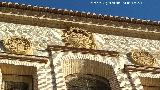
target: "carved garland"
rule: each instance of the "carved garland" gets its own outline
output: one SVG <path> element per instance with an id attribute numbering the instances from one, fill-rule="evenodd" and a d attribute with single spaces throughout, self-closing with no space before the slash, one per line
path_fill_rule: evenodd
<path id="1" fill-rule="evenodd" d="M 64 32 L 63 36 L 62 34 L 63 40 L 64 41 L 66 46 L 73 47 L 81 48 L 94 49 L 96 48 L 95 44 L 93 40 L 93 36 L 92 33 L 88 32 L 85 30 L 84 30 L 77 28 L 72 28 L 72 26 L 69 30 L 65 31 Z"/>

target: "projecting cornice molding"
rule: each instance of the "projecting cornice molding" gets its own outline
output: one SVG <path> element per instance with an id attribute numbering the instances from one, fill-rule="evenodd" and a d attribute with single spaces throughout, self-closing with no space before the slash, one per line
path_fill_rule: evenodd
<path id="1" fill-rule="evenodd" d="M 5 22 L 20 24 L 30 25 L 37 26 L 54 28 L 67 29 L 65 28 L 75 27 L 84 29 L 88 31 L 89 32 L 114 35 L 131 37 L 142 38 L 147 39 L 160 40 L 160 22 L 147 20 L 136 19 L 125 17 L 121 17 L 105 15 L 98 15 L 89 13 L 73 11 L 44 7 L 33 6 L 29 5 L 14 3 L 0 2 L 0 21 Z"/>
<path id="2" fill-rule="evenodd" d="M 16 54 L 6 53 L 0 52 L 0 59 L 4 59 L 13 60 L 23 61 L 30 62 L 45 63 L 49 62 L 48 61 L 48 57 L 37 56 L 29 55 L 20 55 Z"/>
<path id="3" fill-rule="evenodd" d="M 49 45 L 47 49 L 49 51 L 57 51 L 66 52 L 71 51 L 73 53 L 78 53 L 79 52 L 83 54 L 90 54 L 97 55 L 97 54 L 102 56 L 117 57 L 119 56 L 119 52 L 113 51 L 98 50 L 91 49 L 81 48 L 69 47 L 63 46 L 53 45 Z"/>
<path id="4" fill-rule="evenodd" d="M 148 72 L 155 74 L 159 74 L 160 72 L 160 68 L 158 67 L 152 67 L 146 66 L 132 65 L 125 65 L 124 68 L 125 72 L 138 72 L 138 71 L 142 73 L 150 73 Z"/>
<path id="5" fill-rule="evenodd" d="M 75 16 L 89 18 L 100 19 L 105 20 L 118 21 L 132 23 L 150 25 L 158 25 L 159 27 L 160 23 L 159 21 L 157 21 L 145 20 L 132 18 L 124 17 L 115 16 L 107 15 L 100 15 L 102 14 L 97 15 L 94 13 L 87 12 L 83 12 L 68 10 L 64 9 L 63 11 L 63 9 L 59 9 L 46 7 L 41 7 L 29 5 L 21 4 L 17 3 L 5 2 L 0 2 L 0 7 L 13 8 L 17 9 L 28 10 L 42 12 L 50 13 L 59 14 L 66 15 Z"/>

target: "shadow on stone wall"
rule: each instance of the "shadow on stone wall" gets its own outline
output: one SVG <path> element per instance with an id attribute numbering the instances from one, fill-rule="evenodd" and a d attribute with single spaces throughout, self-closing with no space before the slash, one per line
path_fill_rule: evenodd
<path id="1" fill-rule="evenodd" d="M 3 41 L 0 41 L 0 51 L 6 51 Z"/>

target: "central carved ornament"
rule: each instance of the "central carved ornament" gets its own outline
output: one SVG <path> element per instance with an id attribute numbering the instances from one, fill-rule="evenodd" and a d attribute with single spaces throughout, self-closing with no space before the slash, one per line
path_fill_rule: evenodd
<path id="1" fill-rule="evenodd" d="M 70 30 L 66 31 L 64 31 L 63 37 L 63 41 L 64 41 L 66 46 L 72 47 L 83 48 L 91 49 L 95 49 L 96 47 L 94 42 L 92 33 L 88 32 L 85 30 L 84 30 L 77 28 L 70 28 Z"/>
<path id="2" fill-rule="evenodd" d="M 13 36 L 14 37 L 10 37 L 6 39 L 4 43 L 5 47 L 7 50 L 8 51 L 11 53 L 18 54 L 28 54 L 26 55 L 31 54 L 31 44 L 29 40 L 25 38 L 21 37 Z"/>
<path id="3" fill-rule="evenodd" d="M 137 64 L 144 66 L 154 66 L 156 60 L 155 59 L 150 53 L 143 50 L 139 50 L 135 49 L 137 50 L 133 50 L 131 54 L 131 57 L 133 61 Z"/>

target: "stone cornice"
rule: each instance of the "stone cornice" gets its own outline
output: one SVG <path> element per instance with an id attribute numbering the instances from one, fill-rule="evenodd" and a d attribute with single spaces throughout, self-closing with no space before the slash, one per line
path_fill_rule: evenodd
<path id="1" fill-rule="evenodd" d="M 159 30 L 160 32 L 160 26 L 158 22 L 155 23 L 157 24 L 152 24 L 147 21 L 143 21 L 143 23 L 137 23 L 142 21 L 140 20 L 135 20 L 135 21 L 131 19 L 123 20 L 124 18 L 117 17 L 115 18 L 106 16 L 102 18 L 101 16 L 93 15 L 92 15 L 85 13 L 85 15 L 79 12 L 68 11 L 57 9 L 51 9 L 43 7 L 32 6 L 30 5 L 18 4 L 2 2 L 0 4 L 0 21 L 5 22 L 21 24 L 39 26 L 44 27 L 59 28 L 64 29 L 72 27 L 76 27 L 84 29 L 90 32 L 104 34 L 116 35 L 121 36 L 133 37 L 147 39 L 160 40 L 160 35 Z M 128 22 L 128 20 L 131 20 L 131 22 Z"/>
<path id="2" fill-rule="evenodd" d="M 148 25 L 158 25 L 159 27 L 160 23 L 160 22 L 156 21 L 146 20 L 137 19 L 125 17 L 114 16 L 108 15 L 100 15 L 102 14 L 96 15 L 95 13 L 91 13 L 81 12 L 69 10 L 58 9 L 46 7 L 41 7 L 29 5 L 15 3 L 7 2 L 0 2 L 0 7 L 12 8 L 24 10 L 28 10 L 41 12 L 50 13 L 65 15 L 75 16 L 89 18 L 100 19 L 104 20 L 108 20 L 122 22 L 126 22 L 130 23 L 130 22 L 132 23 Z"/>
<path id="3" fill-rule="evenodd" d="M 57 51 L 66 52 L 71 51 L 73 53 L 79 53 L 79 52 L 83 54 L 90 54 L 97 55 L 97 54 L 102 56 L 117 57 L 119 56 L 119 52 L 113 51 L 98 50 L 90 49 L 82 48 L 68 47 L 64 46 L 52 45 L 48 45 L 48 46 L 47 50 L 50 51 Z"/>
<path id="4" fill-rule="evenodd" d="M 47 63 L 48 61 L 48 57 L 37 56 L 29 55 L 20 55 L 16 54 L 18 55 L 14 54 L 6 53 L 0 52 L 0 59 L 16 60 L 21 61 L 32 62 L 43 63 Z"/>
<path id="5" fill-rule="evenodd" d="M 134 29 L 128 30 L 128 28 L 124 28 L 104 25 L 93 24 L 82 22 L 84 23 L 80 22 L 76 22 L 64 20 L 57 19 L 43 18 L 43 17 L 41 18 L 32 16 L 22 15 L 6 13 L 0 13 L 0 21 L 2 22 L 6 22 L 20 24 L 29 25 L 45 27 L 56 28 L 64 29 L 72 27 L 76 27 L 84 29 L 90 32 L 104 34 L 115 35 L 122 36 L 133 37 L 147 39 L 160 40 L 160 33 L 153 31 L 153 32 L 145 30 L 140 30 Z M 153 28 L 152 26 L 151 28 Z"/>
<path id="6" fill-rule="evenodd" d="M 140 71 L 142 73 L 146 73 L 150 72 L 154 74 L 156 74 L 160 73 L 160 68 L 156 67 L 150 67 L 144 66 L 130 65 L 125 65 L 124 69 L 126 73 L 127 72 L 136 72 Z"/>

